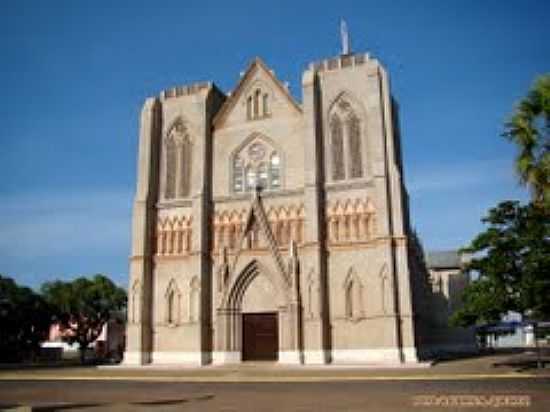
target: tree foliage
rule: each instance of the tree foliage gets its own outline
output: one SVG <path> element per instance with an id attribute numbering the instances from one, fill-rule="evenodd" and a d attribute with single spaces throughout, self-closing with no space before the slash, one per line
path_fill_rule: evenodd
<path id="1" fill-rule="evenodd" d="M 473 253 L 474 258 L 466 265 L 466 270 L 479 276 L 464 290 L 463 301 L 464 305 L 451 317 L 454 325 L 466 326 L 499 321 L 510 310 L 539 319 L 546 319 L 550 317 L 550 216 L 546 208 L 534 204 L 522 205 L 516 201 L 505 201 L 490 210 L 487 216 L 481 220 L 488 226 L 486 230 L 478 235 L 464 251 Z"/>
<path id="2" fill-rule="evenodd" d="M 529 187 L 533 195 L 533 200 L 538 203 L 543 203 L 550 208 L 550 74 L 545 74 L 537 79 L 526 97 L 520 101 L 514 113 L 505 126 L 504 136 L 516 144 L 519 150 L 515 163 L 516 169 L 521 182 Z"/>
<path id="3" fill-rule="evenodd" d="M 58 281 L 44 283 L 41 289 L 46 301 L 56 308 L 56 318 L 60 325 L 63 332 L 63 339 L 69 343 L 78 343 L 81 354 L 81 360 L 84 361 L 85 351 L 89 344 L 97 339 L 101 332 L 104 324 L 111 318 L 113 312 L 121 310 L 126 306 L 126 293 L 123 289 L 118 287 L 109 279 L 102 275 L 96 275 L 91 279 L 81 277 L 69 282 Z"/>
<path id="4" fill-rule="evenodd" d="M 4 361 L 16 361 L 38 350 L 41 342 L 47 339 L 51 320 L 52 309 L 39 294 L 35 293 L 32 289 L 18 285 L 13 279 L 0 275 L 0 358 Z"/>

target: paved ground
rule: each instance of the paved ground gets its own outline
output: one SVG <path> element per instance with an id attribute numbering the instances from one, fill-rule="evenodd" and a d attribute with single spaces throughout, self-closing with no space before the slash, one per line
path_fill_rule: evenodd
<path id="1" fill-rule="evenodd" d="M 394 411 L 413 410 L 454 411 L 459 410 L 550 411 L 550 378 L 521 379 L 497 379 L 452 381 L 448 380 L 420 381 L 391 381 L 296 383 L 178 383 L 110 381 L 36 381 L 32 382 L 12 381 L 0 382 L 0 407 L 11 408 L 17 405 L 34 405 L 33 410 L 48 411 L 58 410 L 81 411 L 221 411 L 229 412 L 264 411 L 312 412 L 333 411 Z M 463 407 L 456 407 L 457 402 Z"/>
<path id="2" fill-rule="evenodd" d="M 416 379 L 423 378 L 427 379 L 448 377 L 459 378 L 479 378 L 500 376 L 511 377 L 546 375 L 550 376 L 550 367 L 540 370 L 536 369 L 535 357 L 528 353 L 505 354 L 439 361 L 432 366 L 427 365 L 417 368 L 380 368 L 375 365 L 351 366 L 334 365 L 322 366 L 284 366 L 269 362 L 247 363 L 236 366 L 210 366 L 201 368 L 181 367 L 134 367 L 114 366 L 97 368 L 93 367 L 68 367 L 56 368 L 48 367 L 5 369 L 0 371 L 0 380 L 75 379 L 91 379 L 163 381 L 198 382 L 259 382 L 343 380 L 372 379 L 393 377 L 403 379 L 412 378 Z M 545 358 L 550 365 L 550 356 Z"/>
<path id="3" fill-rule="evenodd" d="M 473 410 L 550 411 L 550 367 L 540 370 L 534 369 L 535 359 L 532 354 L 502 354 L 464 359 L 442 361 L 431 367 L 400 369 L 382 369 L 371 367 L 348 367 L 336 366 L 314 367 L 282 367 L 272 363 L 258 363 L 235 366 L 197 368 L 97 368 L 93 367 L 53 368 L 15 368 L 0 370 L 0 408 L 12 408 L 25 405 L 32 406 L 32 410 L 50 411 L 55 410 L 86 411 L 114 410 L 129 411 L 287 411 L 291 412 L 328 411 Z"/>

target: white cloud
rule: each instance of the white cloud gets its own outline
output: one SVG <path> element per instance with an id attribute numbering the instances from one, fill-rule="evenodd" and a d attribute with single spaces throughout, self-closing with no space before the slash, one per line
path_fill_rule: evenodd
<path id="1" fill-rule="evenodd" d="M 515 199 L 526 200 L 527 191 L 519 186 L 513 172 L 513 160 L 491 160 L 487 161 L 467 160 L 462 162 L 449 164 L 434 163 L 430 166 L 422 165 L 412 170 L 410 176 L 406 176 L 410 195 L 411 219 L 427 249 L 435 249 L 456 248 L 464 246 L 472 240 L 475 235 L 484 229 L 481 219 L 491 207 L 506 199 Z"/>
<path id="2" fill-rule="evenodd" d="M 490 160 L 484 161 L 477 160 L 457 163 L 433 163 L 430 167 L 420 166 L 411 168 L 411 173 L 406 177 L 408 190 L 412 193 L 423 192 L 439 192 L 448 190 L 455 191 L 458 189 L 477 188 L 487 185 L 507 185 L 514 184 L 513 166 L 510 160 Z"/>
<path id="3" fill-rule="evenodd" d="M 0 255 L 7 257 L 31 257 L 62 256 L 68 254 L 92 254 L 96 256 L 114 249 L 120 250 L 121 246 L 126 247 L 129 242 L 132 192 L 122 190 L 118 191 L 87 191 L 59 193 L 26 193 L 13 196 L 0 196 L 0 225 L 2 233 L 0 240 Z"/>

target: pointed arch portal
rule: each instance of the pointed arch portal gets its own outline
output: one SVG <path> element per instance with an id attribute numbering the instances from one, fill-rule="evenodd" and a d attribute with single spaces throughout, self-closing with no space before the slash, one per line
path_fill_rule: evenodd
<path id="1" fill-rule="evenodd" d="M 224 363 L 239 362 L 249 360 L 276 360 L 282 363 L 300 363 L 301 359 L 298 336 L 299 327 L 298 306 L 293 304 L 291 290 L 285 278 L 265 266 L 256 259 L 252 259 L 240 271 L 237 275 L 232 277 L 217 310 L 217 325 L 216 350 L 214 358 L 215 363 Z"/>

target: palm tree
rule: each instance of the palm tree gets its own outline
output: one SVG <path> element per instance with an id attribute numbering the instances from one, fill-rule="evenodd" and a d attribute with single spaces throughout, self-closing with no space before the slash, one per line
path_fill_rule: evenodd
<path id="1" fill-rule="evenodd" d="M 518 146 L 519 152 L 515 161 L 515 167 L 521 183 L 530 189 L 534 202 L 549 207 L 550 203 L 550 74 L 545 74 L 537 78 L 527 96 L 521 100 L 510 120 L 505 125 L 505 131 L 503 135 Z"/>

